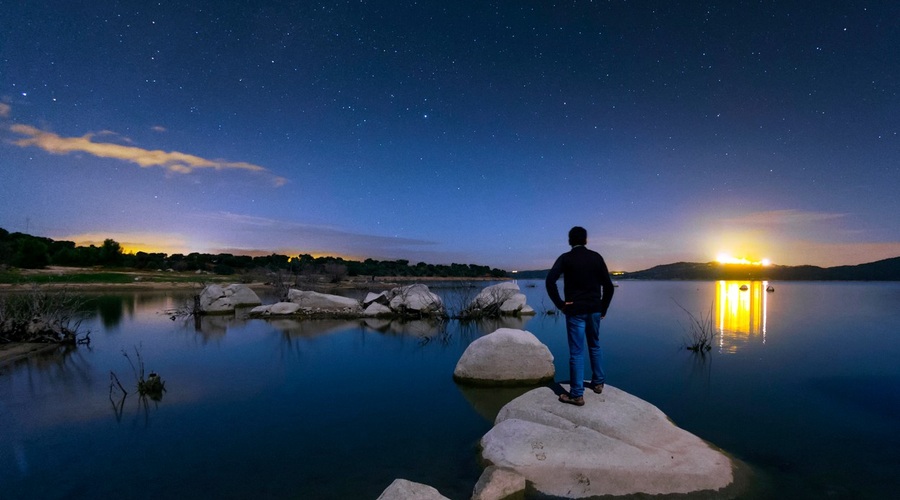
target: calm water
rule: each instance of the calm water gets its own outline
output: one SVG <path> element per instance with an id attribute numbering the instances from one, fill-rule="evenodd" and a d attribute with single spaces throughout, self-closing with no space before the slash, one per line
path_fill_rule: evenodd
<path id="1" fill-rule="evenodd" d="M 0 368 L 0 495 L 4 498 L 375 498 L 397 476 L 430 484 L 450 498 L 468 498 L 480 472 L 476 445 L 501 405 L 515 395 L 509 391 L 463 390 L 452 381 L 452 369 L 469 342 L 501 325 L 529 330 L 552 349 L 559 379 L 565 379 L 567 351 L 562 320 L 542 314 L 524 321 L 463 327 L 452 321 L 443 330 L 424 323 L 309 321 L 305 322 L 210 318 L 197 325 L 192 321 L 171 321 L 162 311 L 182 304 L 185 294 L 140 292 L 93 298 L 94 315 L 84 324 L 93 331 L 91 347 Z M 816 498 L 894 498 L 900 482 L 900 283 L 775 283 L 771 294 L 758 281 L 742 292 L 738 282 L 625 282 L 618 288 L 609 314 L 602 324 L 608 382 L 655 404 L 680 425 L 753 466 L 759 485 L 750 497 Z M 711 313 L 720 335 L 705 360 L 682 349 L 688 317 L 683 308 L 700 317 Z M 134 393 L 135 377 L 123 350 L 137 363 L 136 348 L 148 371 L 159 371 L 168 388 L 161 402 L 144 404 Z M 547 303 L 541 283 L 520 282 L 531 306 L 540 311 Z M 110 394 L 110 372 L 114 372 L 132 395 Z M 432 288 L 443 296 L 452 290 Z"/>

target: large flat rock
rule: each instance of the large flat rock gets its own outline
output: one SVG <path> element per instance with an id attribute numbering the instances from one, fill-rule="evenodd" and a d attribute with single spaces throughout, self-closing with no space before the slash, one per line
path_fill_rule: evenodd
<path id="1" fill-rule="evenodd" d="M 587 390 L 585 395 L 586 405 L 581 407 L 561 403 L 555 390 L 549 387 L 535 389 L 512 401 L 501 409 L 494 426 L 481 440 L 483 456 L 490 464 L 519 472 L 540 493 L 567 498 L 580 498 L 605 495 L 654 494 L 682 494 L 727 488 L 734 481 L 733 464 L 729 457 L 711 447 L 700 438 L 676 426 L 656 406 L 608 385 L 601 396 Z"/>

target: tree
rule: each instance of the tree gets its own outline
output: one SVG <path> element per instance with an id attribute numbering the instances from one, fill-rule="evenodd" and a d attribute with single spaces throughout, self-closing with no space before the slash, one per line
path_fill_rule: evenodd
<path id="1" fill-rule="evenodd" d="M 12 258 L 12 265 L 22 268 L 42 268 L 49 264 L 48 245 L 39 239 L 28 236 L 16 240 L 15 249 Z"/>
<path id="2" fill-rule="evenodd" d="M 123 256 L 123 252 L 119 243 L 112 239 L 105 239 L 102 246 L 99 251 L 100 255 L 99 262 L 104 265 L 116 266 L 122 264 Z"/>

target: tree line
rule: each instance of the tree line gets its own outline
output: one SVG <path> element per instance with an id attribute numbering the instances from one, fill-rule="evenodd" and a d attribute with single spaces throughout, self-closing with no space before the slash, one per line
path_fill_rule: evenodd
<path id="1" fill-rule="evenodd" d="M 474 278 L 486 277 L 499 278 L 508 276 L 504 270 L 473 264 L 429 264 L 422 262 L 413 265 L 407 260 L 382 261 L 371 259 L 360 261 L 346 260 L 340 257 L 314 257 L 308 254 L 289 256 L 274 254 L 263 256 L 234 255 L 225 253 L 215 254 L 190 253 L 186 255 L 182 254 L 149 253 L 141 251 L 134 253 L 125 253 L 119 243 L 112 239 L 106 239 L 101 246 L 76 246 L 74 242 L 53 239 L 16 232 L 11 233 L 0 227 L 0 266 L 35 269 L 43 268 L 49 265 L 76 267 L 88 267 L 129 268 L 145 270 L 202 271 L 225 275 L 255 271 L 262 269 L 272 272 L 286 272 L 294 274 L 325 274 L 336 280 L 346 276 L 468 277 Z"/>

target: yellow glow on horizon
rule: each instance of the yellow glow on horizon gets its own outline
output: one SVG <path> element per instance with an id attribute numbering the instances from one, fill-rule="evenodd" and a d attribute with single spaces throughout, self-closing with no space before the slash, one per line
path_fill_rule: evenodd
<path id="1" fill-rule="evenodd" d="M 771 265 L 771 261 L 767 258 L 762 259 L 759 261 L 753 261 L 743 257 L 739 258 L 734 257 L 729 254 L 725 253 L 719 253 L 716 258 L 716 261 L 722 264 L 731 264 L 752 265 L 767 266 Z"/>

